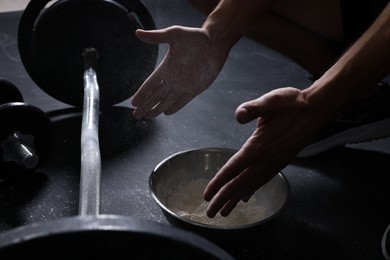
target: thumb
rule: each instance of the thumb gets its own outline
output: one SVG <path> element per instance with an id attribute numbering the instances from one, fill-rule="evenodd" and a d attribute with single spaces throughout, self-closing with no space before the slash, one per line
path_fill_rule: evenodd
<path id="1" fill-rule="evenodd" d="M 236 117 L 238 122 L 243 123 L 247 123 L 257 118 L 262 117 L 271 116 L 282 111 L 288 111 L 292 109 L 296 110 L 297 108 L 301 107 L 306 104 L 305 98 L 302 93 L 300 89 L 289 87 L 279 88 L 271 91 L 254 100 L 248 101 L 242 104 L 237 108 L 236 113 Z"/>
<path id="2" fill-rule="evenodd" d="M 166 29 L 154 30 L 147 30 L 137 29 L 135 33 L 137 37 L 137 38 L 146 43 L 153 44 L 168 43 L 170 38 L 170 36 L 167 30 Z"/>
<path id="3" fill-rule="evenodd" d="M 236 110 L 235 114 L 238 122 L 244 124 L 258 118 L 264 114 L 262 102 L 261 98 L 253 100 L 252 100 L 241 104 Z"/>

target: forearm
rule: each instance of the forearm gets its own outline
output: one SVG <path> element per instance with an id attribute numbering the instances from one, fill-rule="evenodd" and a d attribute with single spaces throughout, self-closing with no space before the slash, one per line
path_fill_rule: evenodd
<path id="1" fill-rule="evenodd" d="M 362 93 L 366 92 L 368 88 L 372 88 L 381 80 L 390 73 L 390 3 L 387 6 L 379 17 L 360 39 L 356 41 L 326 73 L 310 87 L 304 91 L 307 97 L 308 102 L 312 103 L 314 107 L 320 109 L 323 116 L 328 117 L 329 121 L 345 109 Z"/>
<path id="2" fill-rule="evenodd" d="M 267 11 L 273 0 L 221 0 L 214 10 L 209 15 L 203 25 L 211 39 L 222 48 L 230 49 L 246 32 L 251 25 L 261 13 Z"/>

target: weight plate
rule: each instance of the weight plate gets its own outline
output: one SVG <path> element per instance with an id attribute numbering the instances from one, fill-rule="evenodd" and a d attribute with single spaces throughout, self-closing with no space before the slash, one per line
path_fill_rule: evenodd
<path id="1" fill-rule="evenodd" d="M 23 102 L 23 97 L 21 93 L 17 87 L 14 84 L 7 80 L 3 78 L 0 78 L 0 105 L 3 104 L 13 102 Z"/>
<path id="2" fill-rule="evenodd" d="M 76 106 L 82 106 L 84 92 L 83 79 L 84 67 L 82 53 L 85 48 L 94 47 L 99 55 L 97 70 L 97 77 L 100 90 L 100 106 L 117 104 L 131 97 L 155 68 L 158 54 L 158 46 L 144 43 L 136 38 L 135 33 L 136 28 L 153 29 L 155 28 L 145 28 L 140 19 L 133 10 L 129 10 L 115 1 L 101 0 L 63 0 L 55 3 L 43 11 L 33 23 L 32 17 L 40 13 L 36 10 L 27 10 L 30 8 L 41 8 L 43 4 L 27 5 L 25 19 L 22 18 L 19 28 L 19 38 L 24 33 L 19 47 L 22 59 L 31 77 L 37 85 L 49 95 L 65 103 Z M 147 26 L 155 26 L 153 22 Z"/>

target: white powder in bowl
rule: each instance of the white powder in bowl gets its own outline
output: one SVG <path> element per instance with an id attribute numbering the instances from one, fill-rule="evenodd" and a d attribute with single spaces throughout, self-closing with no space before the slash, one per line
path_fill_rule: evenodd
<path id="1" fill-rule="evenodd" d="M 181 216 L 193 221 L 205 224 L 220 226 L 238 226 L 250 224 L 261 220 L 268 216 L 267 209 L 263 206 L 258 204 L 254 195 L 247 203 L 240 201 L 230 214 L 226 217 L 221 216 L 219 212 L 214 218 L 207 217 L 206 212 L 208 202 L 203 199 L 203 192 L 209 181 L 203 177 L 186 183 L 182 183 L 167 199 L 167 205 L 172 211 Z"/>

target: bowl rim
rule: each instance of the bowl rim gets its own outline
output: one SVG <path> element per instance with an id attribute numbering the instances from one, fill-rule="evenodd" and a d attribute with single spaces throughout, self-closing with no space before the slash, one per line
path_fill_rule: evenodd
<path id="1" fill-rule="evenodd" d="M 180 216 L 174 212 L 165 205 L 160 201 L 153 189 L 153 179 L 156 173 L 159 168 L 170 160 L 179 156 L 185 154 L 193 152 L 218 151 L 228 151 L 234 153 L 238 151 L 237 149 L 228 148 L 220 147 L 211 147 L 207 148 L 197 148 L 189 149 L 177 152 L 167 157 L 160 162 L 155 167 L 152 171 L 149 177 L 149 192 L 152 198 L 155 202 L 162 210 L 164 214 L 168 214 L 176 220 L 184 223 L 188 225 L 210 230 L 239 230 L 251 228 L 259 226 L 262 224 L 270 221 L 277 217 L 283 210 L 286 206 L 290 198 L 291 194 L 291 188 L 289 182 L 286 177 L 284 173 L 281 171 L 274 177 L 279 176 L 283 182 L 286 188 L 286 195 L 283 203 L 280 208 L 271 215 L 259 221 L 253 222 L 253 223 L 236 226 L 223 226 L 207 224 L 199 222 L 194 221 Z"/>

